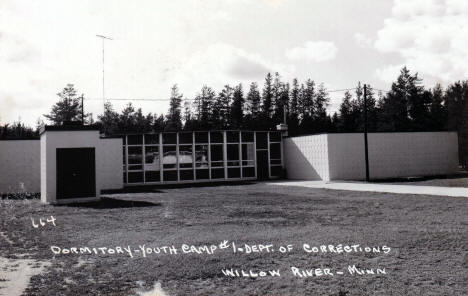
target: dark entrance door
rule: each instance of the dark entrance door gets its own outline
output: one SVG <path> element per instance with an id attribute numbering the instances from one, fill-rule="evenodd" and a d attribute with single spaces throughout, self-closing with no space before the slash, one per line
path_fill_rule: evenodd
<path id="1" fill-rule="evenodd" d="M 86 197 L 95 197 L 96 195 L 95 148 L 57 148 L 56 153 L 56 172 L 57 199 L 81 198 Z"/>
<path id="2" fill-rule="evenodd" d="M 268 150 L 258 150 L 256 151 L 257 161 L 257 179 L 261 180 L 265 180 L 269 178 L 269 173 L 268 154 Z"/>

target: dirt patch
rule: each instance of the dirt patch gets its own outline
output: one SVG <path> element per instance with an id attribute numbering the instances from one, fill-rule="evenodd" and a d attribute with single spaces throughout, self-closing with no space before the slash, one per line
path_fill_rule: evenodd
<path id="1" fill-rule="evenodd" d="M 169 296 L 162 288 L 160 283 L 158 282 L 156 282 L 151 290 L 147 291 L 137 291 L 137 295 L 140 296 Z"/>
<path id="2" fill-rule="evenodd" d="M 26 289 L 29 284 L 31 277 L 42 273 L 46 267 L 50 266 L 50 262 L 33 260 L 31 259 L 9 259 L 0 257 L 0 279 L 2 279 L 0 282 L 0 295 L 10 296 L 15 295 L 21 295 Z"/>

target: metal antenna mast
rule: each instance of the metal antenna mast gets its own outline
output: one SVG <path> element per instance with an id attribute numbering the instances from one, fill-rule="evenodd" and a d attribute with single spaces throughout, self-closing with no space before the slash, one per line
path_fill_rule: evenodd
<path id="1" fill-rule="evenodd" d="M 103 108 L 103 115 L 105 111 L 105 40 L 113 40 L 112 38 L 102 35 L 96 35 L 97 37 L 102 39 L 102 90 Z"/>

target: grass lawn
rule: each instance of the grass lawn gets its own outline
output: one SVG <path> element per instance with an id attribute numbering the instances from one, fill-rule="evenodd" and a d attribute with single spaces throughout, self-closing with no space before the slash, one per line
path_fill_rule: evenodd
<path id="1" fill-rule="evenodd" d="M 40 273 L 31 277 L 24 295 L 135 295 L 137 291 L 150 289 L 158 282 L 167 295 L 418 295 L 468 295 L 468 200 L 464 198 L 388 194 L 327 190 L 259 184 L 154 190 L 150 193 L 133 193 L 108 195 L 113 198 L 146 202 L 127 209 L 127 202 L 108 202 L 95 206 L 53 206 L 40 204 L 38 200 L 0 200 L 0 256 L 9 260 L 28 259 L 49 264 Z M 49 246 L 72 247 L 100 247 L 131 246 L 135 250 L 140 245 L 155 247 L 173 245 L 178 248 L 183 244 L 199 246 L 221 243 L 225 239 L 239 246 L 246 244 L 273 244 L 274 253 L 233 253 L 231 248 L 208 254 L 148 254 L 146 258 L 136 252 L 133 259 L 126 254 L 54 254 Z M 353 253 L 307 253 L 301 248 L 304 243 L 314 246 L 333 245 L 389 246 L 392 250 L 388 254 L 359 252 Z M 281 277 L 226 277 L 221 270 L 227 268 L 250 270 L 281 270 Z M 344 270 L 344 275 L 302 277 L 294 276 L 290 267 L 307 269 L 330 268 L 333 272 Z M 347 271 L 348 264 L 362 268 L 385 268 L 387 274 L 350 275 Z M 54 215 L 56 227 L 50 223 L 34 228 L 30 219 L 46 218 Z M 278 251 L 278 247 L 293 244 L 293 251 L 283 254 Z"/>

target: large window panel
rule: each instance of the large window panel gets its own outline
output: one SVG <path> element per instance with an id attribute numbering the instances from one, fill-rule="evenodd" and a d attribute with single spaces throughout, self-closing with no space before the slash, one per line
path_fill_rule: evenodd
<path id="1" fill-rule="evenodd" d="M 227 142 L 230 143 L 238 143 L 239 141 L 239 132 L 237 131 L 228 131 L 226 132 L 227 138 Z"/>
<path id="2" fill-rule="evenodd" d="M 178 181 L 178 174 L 177 170 L 170 170 L 168 171 L 164 171 L 163 174 L 163 181 Z"/>
<path id="3" fill-rule="evenodd" d="M 211 178 L 214 179 L 224 179 L 224 168 L 218 168 L 216 169 L 212 169 L 211 172 Z"/>
<path id="4" fill-rule="evenodd" d="M 240 155 L 239 154 L 239 144 L 228 144 L 227 147 L 227 156 L 228 166 L 239 166 Z"/>
<path id="5" fill-rule="evenodd" d="M 195 153 L 196 167 L 199 168 L 208 168 L 209 164 L 208 163 L 208 145 L 196 145 L 195 148 Z"/>
<path id="6" fill-rule="evenodd" d="M 177 165 L 176 146 L 163 146 L 163 168 L 166 169 L 176 169 Z"/>
<path id="7" fill-rule="evenodd" d="M 177 142 L 177 135 L 178 134 L 170 132 L 172 133 L 163 133 L 163 144 L 176 144 Z"/>
<path id="8" fill-rule="evenodd" d="M 160 171 L 145 171 L 145 182 L 160 182 Z"/>
<path id="9" fill-rule="evenodd" d="M 281 144 L 279 143 L 274 143 L 270 144 L 270 159 L 281 159 Z"/>
<path id="10" fill-rule="evenodd" d="M 141 145 L 143 140 L 142 135 L 128 135 L 128 145 Z"/>
<path id="11" fill-rule="evenodd" d="M 180 170 L 180 180 L 194 180 L 194 177 L 193 170 Z"/>
<path id="12" fill-rule="evenodd" d="M 216 144 L 217 145 L 211 145 L 211 167 L 223 167 L 224 165 L 223 150 L 223 146 L 221 143 L 220 145 Z M 213 177 L 213 170 L 212 172 L 212 179 Z"/>
<path id="13" fill-rule="evenodd" d="M 254 133 L 252 132 L 242 132 L 241 134 L 241 138 L 243 143 L 248 142 L 249 142 L 253 143 L 254 141 Z"/>
<path id="14" fill-rule="evenodd" d="M 159 134 L 145 134 L 145 145 L 155 145 L 159 144 Z"/>
<path id="15" fill-rule="evenodd" d="M 248 144 L 242 144 L 242 165 L 245 166 L 254 166 L 255 154 L 254 156 L 255 151 L 253 142 Z"/>
<path id="16" fill-rule="evenodd" d="M 145 149 L 145 170 L 158 171 L 160 170 L 160 162 L 159 147 L 157 146 L 146 146 Z"/>
<path id="17" fill-rule="evenodd" d="M 143 172 L 129 172 L 128 175 L 128 183 L 142 183 L 143 181 Z"/>
<path id="18" fill-rule="evenodd" d="M 243 167 L 242 170 L 243 178 L 251 177 L 255 177 L 255 168 L 253 167 Z"/>
<path id="19" fill-rule="evenodd" d="M 211 161 L 223 161 L 223 145 L 211 145 Z"/>
<path id="20" fill-rule="evenodd" d="M 179 167 L 182 168 L 192 168 L 193 166 L 193 160 L 192 145 L 180 145 L 179 148 Z"/>
<path id="21" fill-rule="evenodd" d="M 270 132 L 270 142 L 281 142 L 281 133 L 279 132 Z"/>
<path id="22" fill-rule="evenodd" d="M 179 133 L 179 144 L 192 144 L 193 142 L 193 135 L 192 133 L 182 132 L 183 133 Z"/>
<path id="23" fill-rule="evenodd" d="M 142 147 L 140 146 L 129 146 L 128 149 L 128 170 L 142 170 Z"/>
<path id="24" fill-rule="evenodd" d="M 222 143 L 224 142 L 223 138 L 223 132 L 211 132 L 210 135 L 210 143 Z"/>
<path id="25" fill-rule="evenodd" d="M 195 139 L 196 143 L 208 143 L 208 132 L 196 132 L 195 135 Z"/>
<path id="26" fill-rule="evenodd" d="M 209 169 L 197 169 L 196 172 L 196 179 L 199 180 L 204 180 L 209 179 Z"/>
<path id="27" fill-rule="evenodd" d="M 240 178 L 240 168 L 228 168 L 228 178 Z"/>

